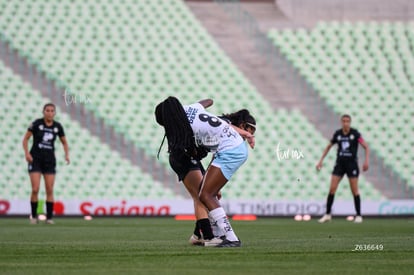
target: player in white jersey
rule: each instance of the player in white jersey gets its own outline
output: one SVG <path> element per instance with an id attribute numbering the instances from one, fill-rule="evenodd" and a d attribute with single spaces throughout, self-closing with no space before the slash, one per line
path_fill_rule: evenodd
<path id="1" fill-rule="evenodd" d="M 198 196 L 202 180 L 205 173 L 205 170 L 201 161 L 208 153 L 206 149 L 202 147 L 197 147 L 197 151 L 196 154 L 190 155 L 182 150 L 169 150 L 169 162 L 170 166 L 177 175 L 180 182 L 182 182 L 185 187 L 192 198 L 194 203 L 194 211 L 196 219 L 194 231 L 189 240 L 190 244 L 195 245 L 214 246 L 222 242 L 222 240 L 214 235 L 213 228 L 209 219 L 207 208 L 201 202 Z M 205 99 L 198 102 L 206 108 L 213 104 L 213 100 L 209 99 Z M 158 154 L 160 153 L 163 143 L 162 141 Z"/>
<path id="2" fill-rule="evenodd" d="M 254 137 L 250 132 L 231 125 L 226 121 L 206 111 L 202 105 L 198 103 L 183 107 L 179 101 L 173 97 L 169 97 L 157 106 L 155 113 L 157 121 L 160 125 L 164 126 L 169 146 L 169 151 L 182 150 L 191 156 L 197 158 L 197 148 L 202 146 L 215 153 L 212 163 L 208 169 L 203 181 L 199 195 L 201 202 L 206 206 L 209 211 L 209 216 L 221 230 L 226 239 L 216 246 L 223 247 L 234 247 L 241 246 L 241 242 L 235 234 L 226 215 L 217 198 L 221 189 L 227 182 L 238 168 L 244 163 L 247 158 L 248 153 L 243 139 L 246 139 L 252 148 L 254 147 Z M 255 125 L 254 118 L 247 112 L 253 121 L 252 125 Z"/>

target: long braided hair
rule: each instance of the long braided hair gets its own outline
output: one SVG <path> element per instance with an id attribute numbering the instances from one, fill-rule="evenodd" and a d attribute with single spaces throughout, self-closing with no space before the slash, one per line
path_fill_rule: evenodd
<path id="1" fill-rule="evenodd" d="M 164 127 L 165 131 L 164 139 L 166 137 L 168 141 L 168 152 L 185 152 L 191 156 L 195 154 L 197 149 L 195 142 L 194 135 L 186 114 L 184 109 L 182 105 L 178 99 L 172 96 L 170 96 L 162 102 L 157 105 L 155 109 L 155 115 L 157 123 Z M 158 154 L 158 156 L 162 146 L 162 143 L 161 145 Z"/>

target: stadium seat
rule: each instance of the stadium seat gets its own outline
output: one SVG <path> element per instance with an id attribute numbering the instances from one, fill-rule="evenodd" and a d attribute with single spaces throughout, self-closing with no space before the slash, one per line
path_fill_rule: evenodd
<path id="1" fill-rule="evenodd" d="M 223 196 L 229 198 L 278 199 L 325 199 L 330 170 L 315 173 L 314 164 L 327 142 L 299 110 L 281 110 L 274 111 L 266 100 L 261 96 L 217 45 L 182 1 L 116 1 L 104 0 L 92 3 L 79 0 L 67 2 L 40 0 L 28 4 L 17 1 L 8 3 L 0 12 L 0 25 L 12 47 L 58 84 L 78 95 L 85 92 L 93 101 L 83 106 L 102 119 L 154 158 L 164 131 L 155 124 L 153 113 L 154 106 L 169 95 L 178 96 L 185 105 L 210 96 L 216 101 L 210 110 L 218 114 L 231 112 L 247 107 L 258 120 L 257 148 L 250 151 L 250 157 L 223 192 Z M 66 167 L 60 159 L 58 181 L 70 181 L 74 185 L 60 186 L 58 196 L 72 198 L 132 196 L 138 198 L 174 198 L 180 196 L 153 179 L 150 175 L 122 159 L 119 153 L 113 151 L 59 110 L 59 119 L 68 129 L 68 140 L 74 142 L 73 165 Z M 301 29 L 298 36 L 295 31 L 276 31 L 271 34 L 277 40 L 281 50 L 306 75 L 313 79 L 316 87 L 334 88 L 333 83 L 319 80 L 330 68 L 319 66 L 319 59 L 329 61 L 336 56 L 336 46 L 319 49 L 311 47 L 312 43 L 321 39 L 334 42 L 341 28 L 339 23 L 333 28 L 318 25 L 316 35 Z M 30 106 L 36 112 L 43 102 L 38 91 L 33 90 L 2 66 L 0 73 L 5 71 L 10 81 L 0 81 L 5 90 L 11 90 L 12 85 L 21 85 L 28 93 L 26 98 L 34 99 L 23 103 L 23 96 L 11 97 L 22 107 Z M 278 142 L 286 149 L 302 149 L 305 159 L 296 160 L 292 159 L 278 160 L 276 149 Z M 361 182 L 371 191 L 372 197 L 382 197 L 363 177 Z M 118 172 L 118 167 L 125 167 L 124 174 L 133 174 L 127 178 L 116 178 L 112 175 Z M 294 181 L 300 177 L 313 179 L 305 183 L 306 190 Z M 168 160 L 164 151 L 160 161 L 167 169 Z M 34 119 L 28 113 L 25 118 L 11 118 L 21 121 Z M 103 168 L 83 169 L 96 163 Z M 304 131 L 309 135 L 305 142 L 301 135 Z M 326 100 L 335 101 L 327 91 Z M 332 162 L 334 157 L 332 152 L 326 162 Z M 16 194 L 15 189 L 10 189 L 9 194 Z M 335 60 L 345 66 L 346 61 Z M 316 143 L 320 146 L 319 150 L 314 149 Z M 324 181 L 326 188 L 319 188 Z M 330 45 L 322 42 L 314 45 Z M 56 153 L 62 155 L 61 147 Z M 348 77 L 340 80 L 345 83 Z"/>
<path id="2" fill-rule="evenodd" d="M 65 128 L 66 133 L 71 150 L 71 165 L 66 166 L 63 159 L 63 150 L 58 140 L 56 144 L 56 154 L 58 162 L 58 169 L 55 194 L 58 199 L 64 198 L 85 199 L 90 197 L 97 198 L 107 198 L 108 194 L 114 198 L 107 190 L 123 190 L 122 198 L 146 198 L 145 194 L 138 190 L 143 189 L 153 189 L 157 197 L 168 198 L 180 197 L 181 196 L 168 191 L 161 183 L 155 181 L 149 175 L 122 159 L 119 153 L 113 151 L 105 144 L 100 143 L 98 139 L 90 134 L 87 130 L 80 128 L 79 124 L 71 120 L 63 111 L 58 109 L 56 119 L 62 123 Z M 0 62 L 0 90 L 5 91 L 4 83 L 10 82 L 21 87 L 18 93 L 12 92 L 2 98 L 2 104 L 16 110 L 23 108 L 16 117 L 14 112 L 1 112 L 4 119 L 0 119 L 0 124 L 3 130 L 0 136 L 3 140 L 3 144 L 9 148 L 21 143 L 22 136 L 31 121 L 40 116 L 40 111 L 43 104 L 49 100 L 41 97 L 39 91 L 34 90 L 13 73 Z M 9 198 L 27 198 L 30 193 L 30 185 L 22 150 L 11 151 L 0 148 L 4 161 L 0 168 L 0 173 L 5 180 L 6 186 L 2 190 L 2 196 Z M 19 131 L 17 135 L 14 130 L 7 126 L 11 121 Z M 133 193 L 132 197 L 125 196 Z"/>
<path id="3" fill-rule="evenodd" d="M 372 148 L 409 184 L 413 186 L 414 168 L 405 169 L 398 165 L 400 157 L 412 151 L 410 145 L 401 143 L 397 146 L 388 140 L 404 140 L 404 132 L 399 129 L 406 129 L 412 119 L 412 114 L 401 112 L 407 108 L 407 103 L 414 103 L 412 94 L 413 86 L 414 72 L 411 68 L 414 63 L 412 42 L 413 38 L 412 22 L 405 23 L 399 22 L 391 23 L 387 22 L 379 23 L 319 22 L 316 27 L 308 31 L 299 30 L 269 31 L 268 37 L 291 62 L 291 56 L 299 56 L 299 60 L 292 61 L 292 65 L 298 68 L 307 81 L 335 112 L 339 114 L 349 112 L 354 115 L 354 126 L 360 129 Z M 318 64 L 320 72 L 315 74 L 313 64 Z M 407 136 L 413 136 L 414 131 L 408 128 Z M 302 53 L 309 50 L 312 54 L 305 57 Z M 384 130 L 376 127 L 378 123 L 385 126 Z M 384 132 L 393 133 L 392 137 L 385 136 Z M 319 61 L 324 55 L 324 63 Z M 391 131 L 394 126 L 398 129 Z M 358 101 L 362 103 L 357 105 Z"/>

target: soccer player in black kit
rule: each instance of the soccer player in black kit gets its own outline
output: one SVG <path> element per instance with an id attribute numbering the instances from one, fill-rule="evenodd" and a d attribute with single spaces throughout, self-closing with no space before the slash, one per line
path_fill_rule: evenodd
<path id="1" fill-rule="evenodd" d="M 342 128 L 335 132 L 330 142 L 323 152 L 321 159 L 316 166 L 317 170 L 321 169 L 323 164 L 323 160 L 331 148 L 334 144 L 338 144 L 337 157 L 336 162 L 332 174 L 329 192 L 327 199 L 326 214 L 319 220 L 320 224 L 331 220 L 331 210 L 334 199 L 334 195 L 340 182 L 345 173 L 348 177 L 352 193 L 354 197 L 354 201 L 356 213 L 355 223 L 362 223 L 361 208 L 361 202 L 358 187 L 358 181 L 359 171 L 357 155 L 358 145 L 361 144 L 365 151 L 365 160 L 363 166 L 363 171 L 367 171 L 369 166 L 369 149 L 367 144 L 364 140 L 359 132 L 355 129 L 350 127 L 351 123 L 351 119 L 350 115 L 344 114 L 341 119 Z"/>
<path id="2" fill-rule="evenodd" d="M 31 123 L 23 139 L 23 147 L 26 160 L 28 163 L 28 170 L 32 188 L 30 201 L 31 203 L 31 215 L 30 222 L 34 224 L 38 223 L 37 213 L 39 188 L 40 188 L 41 175 L 43 175 L 46 189 L 46 224 L 54 224 L 53 219 L 53 210 L 54 202 L 53 189 L 56 171 L 56 160 L 54 152 L 54 142 L 58 136 L 64 148 L 66 164 L 70 164 L 68 143 L 67 143 L 62 125 L 53 119 L 56 113 L 56 108 L 54 104 L 49 103 L 44 105 L 43 110 L 43 118 L 38 119 Z M 33 135 L 33 143 L 30 152 L 28 150 L 28 141 Z"/>

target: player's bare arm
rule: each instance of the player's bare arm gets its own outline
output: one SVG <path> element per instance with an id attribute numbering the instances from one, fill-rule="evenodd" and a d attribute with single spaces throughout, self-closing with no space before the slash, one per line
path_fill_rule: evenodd
<path id="1" fill-rule="evenodd" d="M 240 135 L 241 136 L 245 139 L 246 139 L 252 149 L 254 149 L 255 145 L 255 139 L 254 135 L 253 135 L 247 131 L 240 128 L 234 125 L 231 125 Z"/>
<path id="2" fill-rule="evenodd" d="M 63 147 L 65 154 L 65 160 L 67 164 L 70 164 L 69 152 L 69 148 L 68 143 L 65 136 L 61 136 L 63 137 L 60 137 L 60 140 L 63 146 Z"/>
<path id="3" fill-rule="evenodd" d="M 365 140 L 361 139 L 359 142 L 362 147 L 364 148 L 365 152 L 365 160 L 363 164 L 363 171 L 367 171 L 369 168 L 369 161 L 370 151 L 368 145 Z"/>
<path id="4" fill-rule="evenodd" d="M 23 149 L 25 154 L 25 158 L 27 162 L 32 163 L 33 161 L 33 159 L 28 149 L 28 142 L 32 135 L 33 134 L 29 131 L 27 131 L 23 138 L 22 145 L 23 145 Z"/>
<path id="5" fill-rule="evenodd" d="M 324 150 L 320 160 L 319 161 L 316 166 L 316 169 L 319 170 L 321 169 L 323 165 L 323 161 L 326 156 L 331 148 L 332 148 L 333 144 L 331 143 L 329 143 Z"/>
<path id="6" fill-rule="evenodd" d="M 214 101 L 211 99 L 204 99 L 202 100 L 201 100 L 197 103 L 199 103 L 205 108 L 207 108 L 213 105 Z"/>

